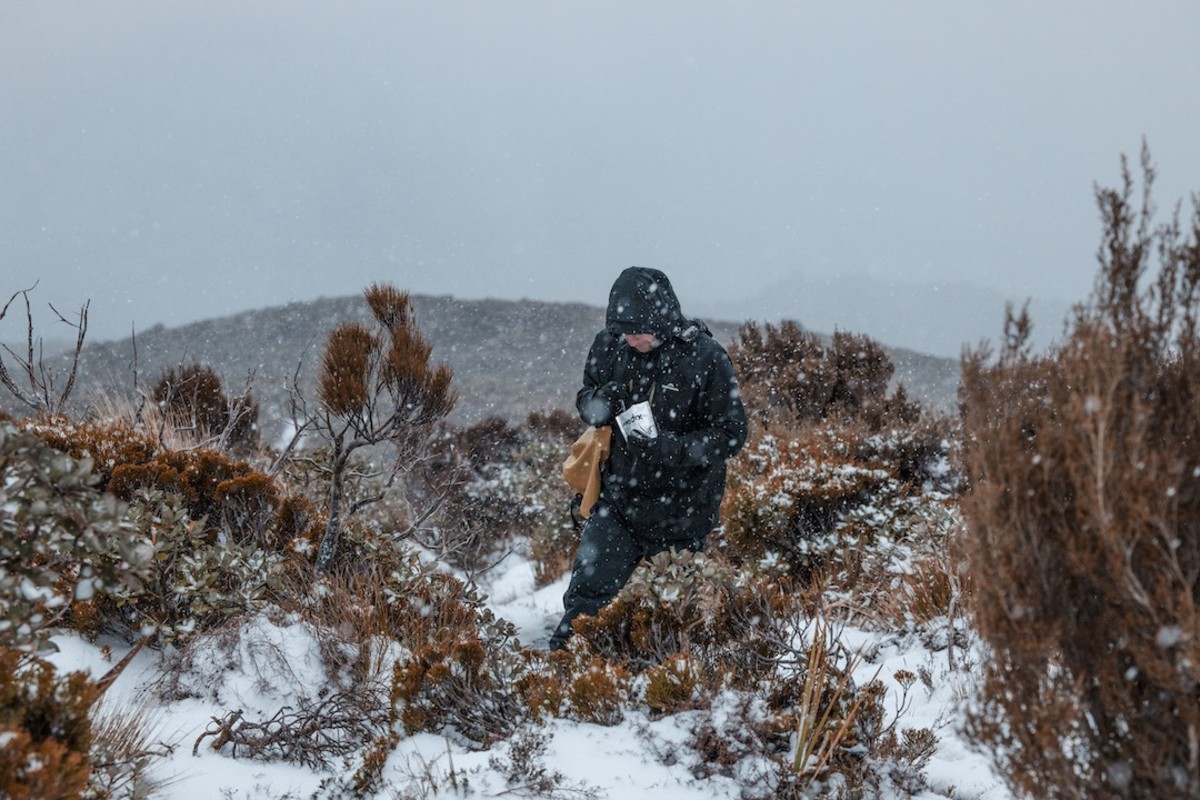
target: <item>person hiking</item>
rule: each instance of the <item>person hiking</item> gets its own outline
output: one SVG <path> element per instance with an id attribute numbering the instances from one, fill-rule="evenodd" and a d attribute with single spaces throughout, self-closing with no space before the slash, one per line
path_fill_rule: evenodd
<path id="1" fill-rule="evenodd" d="M 717 523 L 726 477 L 726 461 L 742 449 L 747 433 L 746 419 L 731 361 L 703 323 L 685 318 L 668 277 L 660 270 L 630 266 L 616 279 L 609 294 L 605 329 L 598 333 L 590 347 L 576 404 L 582 420 L 590 426 L 612 426 L 611 450 L 601 469 L 601 491 L 582 533 L 564 600 L 564 613 L 549 642 L 551 650 L 564 648 L 577 615 L 594 615 L 618 594 L 639 562 L 671 548 L 700 551 Z"/>

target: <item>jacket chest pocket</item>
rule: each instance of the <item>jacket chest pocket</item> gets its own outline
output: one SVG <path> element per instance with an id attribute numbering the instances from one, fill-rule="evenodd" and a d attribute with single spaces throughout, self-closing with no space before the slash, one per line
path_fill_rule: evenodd
<path id="1" fill-rule="evenodd" d="M 652 407 L 656 421 L 670 431 L 684 431 L 692 428 L 695 415 L 694 405 L 695 393 L 690 391 L 690 387 L 678 383 L 665 382 L 658 385 Z"/>

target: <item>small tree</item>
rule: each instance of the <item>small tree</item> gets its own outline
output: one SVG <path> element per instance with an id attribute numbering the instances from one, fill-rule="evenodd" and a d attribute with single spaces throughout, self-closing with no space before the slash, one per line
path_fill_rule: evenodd
<path id="1" fill-rule="evenodd" d="M 1065 342 L 1042 357 L 1029 352 L 1027 318 L 1010 314 L 1006 342 L 994 365 L 979 351 L 965 358 L 962 389 L 964 455 L 972 486 L 963 508 L 969 523 L 966 541 L 977 627 L 990 646 L 982 702 L 970 720 L 973 737 L 992 748 L 1011 789 L 1031 797 L 1200 797 L 1200 427 L 1200 196 L 1186 237 L 1177 219 L 1155 228 L 1150 193 L 1154 172 L 1143 147 L 1144 195 L 1138 209 L 1124 160 L 1122 189 L 1097 189 L 1104 230 L 1096 289 L 1089 302 L 1077 307 Z M 1147 269 L 1158 260 L 1156 277 Z"/>
<path id="2" fill-rule="evenodd" d="M 392 467 L 384 488 L 389 488 L 433 430 L 435 424 L 449 414 L 458 398 L 451 387 L 452 371 L 446 364 L 430 364 L 432 346 L 421 334 L 413 318 L 409 295 L 388 284 L 373 284 L 363 293 L 376 322 L 374 327 L 347 321 L 329 333 L 318 377 L 319 410 L 308 423 L 329 444 L 331 451 L 328 523 L 318 552 L 317 566 L 322 572 L 332 569 L 338 550 L 347 471 L 352 455 L 363 447 L 386 445 L 394 450 Z M 344 511 L 347 517 L 384 496 L 381 492 L 355 501 Z"/>

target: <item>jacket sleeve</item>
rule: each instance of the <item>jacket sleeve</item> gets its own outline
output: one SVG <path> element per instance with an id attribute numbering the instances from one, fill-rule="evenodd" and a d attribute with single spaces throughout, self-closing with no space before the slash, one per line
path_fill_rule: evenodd
<path id="1" fill-rule="evenodd" d="M 610 399 L 603 394 L 602 389 L 611 378 L 612 366 L 612 354 L 607 335 L 601 331 L 596 337 L 589 351 L 584 369 L 583 387 L 577 393 L 576 406 L 581 418 L 586 424 L 594 426 L 611 425 L 614 420 L 615 410 Z"/>
<path id="2" fill-rule="evenodd" d="M 707 467 L 719 465 L 739 452 L 747 438 L 747 422 L 732 364 L 724 351 L 719 351 L 701 378 L 700 426 L 686 434 L 660 430 L 659 440 L 650 449 L 655 459 L 666 465 L 681 465 L 687 467 Z"/>

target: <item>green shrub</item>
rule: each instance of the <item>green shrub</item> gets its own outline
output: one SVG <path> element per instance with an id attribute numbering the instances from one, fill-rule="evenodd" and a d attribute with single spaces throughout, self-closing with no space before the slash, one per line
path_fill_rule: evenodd
<path id="1" fill-rule="evenodd" d="M 48 627 L 65 616 L 71 604 L 111 594 L 134 595 L 141 591 L 150 573 L 153 550 L 143 538 L 123 503 L 98 491 L 99 478 L 93 473 L 90 460 L 77 460 L 47 445 L 38 437 L 5 424 L 0 425 L 0 569 L 0 647 L 35 649 L 44 642 Z"/>

